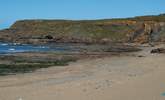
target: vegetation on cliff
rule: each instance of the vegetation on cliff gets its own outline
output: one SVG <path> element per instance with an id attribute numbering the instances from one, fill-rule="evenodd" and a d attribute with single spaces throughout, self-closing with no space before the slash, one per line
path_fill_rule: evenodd
<path id="1" fill-rule="evenodd" d="M 3 30 L 0 31 L 0 39 L 2 40 L 27 43 L 36 43 L 61 42 L 65 42 L 96 43 L 120 42 L 132 42 L 145 43 L 155 41 L 164 41 L 165 33 L 165 14 L 160 14 L 162 15 L 154 16 L 144 16 L 132 18 L 120 19 L 115 19 L 93 20 L 82 20 L 78 21 L 66 20 L 23 20 L 15 22 L 9 29 Z"/>

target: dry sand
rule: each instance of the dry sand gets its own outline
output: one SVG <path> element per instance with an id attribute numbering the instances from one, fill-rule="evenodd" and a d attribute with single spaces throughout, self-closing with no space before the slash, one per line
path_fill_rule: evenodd
<path id="1" fill-rule="evenodd" d="M 161 95 L 165 90 L 165 54 L 151 54 L 149 53 L 152 48 L 145 47 L 143 51 L 133 54 L 129 54 L 126 56 L 117 56 L 93 59 L 88 59 L 77 61 L 79 62 L 72 63 L 68 66 L 64 67 L 53 67 L 46 69 L 42 69 L 32 73 L 20 75 L 0 77 L 0 100 L 165 100 L 165 97 Z M 144 55 L 144 57 L 138 57 L 138 55 Z"/>

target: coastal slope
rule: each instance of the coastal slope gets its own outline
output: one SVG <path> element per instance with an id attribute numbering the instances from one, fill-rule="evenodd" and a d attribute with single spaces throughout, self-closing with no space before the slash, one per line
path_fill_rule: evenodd
<path id="1" fill-rule="evenodd" d="M 92 20 L 60 20 L 24 20 L 16 21 L 9 29 L 5 29 L 0 31 L 0 40 L 3 41 L 7 41 L 25 43 L 58 43 L 56 42 L 69 43 L 110 43 L 114 42 L 117 43 L 121 42 L 138 43 L 162 42 L 164 42 L 165 40 L 165 14 L 160 14 L 162 15 L 152 16 L 143 16 L 131 18 L 115 19 Z"/>

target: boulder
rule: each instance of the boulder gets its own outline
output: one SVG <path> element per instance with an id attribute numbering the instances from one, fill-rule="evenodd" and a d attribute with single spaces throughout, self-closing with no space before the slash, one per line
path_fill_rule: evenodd
<path id="1" fill-rule="evenodd" d="M 151 53 L 165 53 L 165 48 L 159 48 L 151 50 Z"/>

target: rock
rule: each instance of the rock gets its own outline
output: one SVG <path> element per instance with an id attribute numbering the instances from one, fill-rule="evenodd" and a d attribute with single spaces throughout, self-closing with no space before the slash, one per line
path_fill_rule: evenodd
<path id="1" fill-rule="evenodd" d="M 103 44 L 105 44 L 109 42 L 110 40 L 107 38 L 103 38 L 103 40 L 102 38 L 100 42 Z"/>
<path id="2" fill-rule="evenodd" d="M 47 35 L 46 34 L 45 39 L 53 39 L 53 36 L 49 35 Z"/>
<path id="3" fill-rule="evenodd" d="M 139 58 L 144 57 L 146 57 L 142 55 L 138 55 Z"/>
<path id="4" fill-rule="evenodd" d="M 159 48 L 151 50 L 151 53 L 165 53 L 165 49 L 163 48 Z"/>

